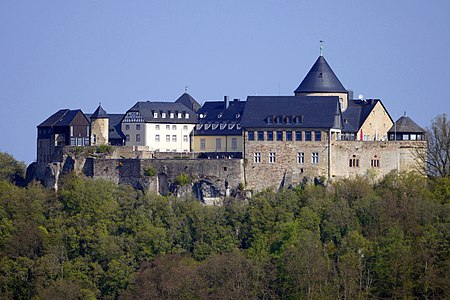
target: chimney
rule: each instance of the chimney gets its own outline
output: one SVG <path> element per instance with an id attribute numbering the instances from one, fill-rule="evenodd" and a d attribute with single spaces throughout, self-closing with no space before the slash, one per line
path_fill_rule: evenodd
<path id="1" fill-rule="evenodd" d="M 228 109 L 229 105 L 229 96 L 224 96 L 224 105 L 225 109 Z"/>

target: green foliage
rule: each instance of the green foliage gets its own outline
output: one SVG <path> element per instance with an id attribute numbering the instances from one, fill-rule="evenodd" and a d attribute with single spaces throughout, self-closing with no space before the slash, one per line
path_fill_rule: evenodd
<path id="1" fill-rule="evenodd" d="M 448 227 L 449 219 L 448 210 L 450 183 L 446 178 L 429 179 L 412 174 L 391 174 L 375 185 L 370 178 L 361 177 L 343 180 L 324 186 L 308 185 L 280 192 L 266 191 L 257 194 L 247 202 L 228 198 L 223 206 L 206 206 L 195 200 L 143 194 L 126 185 L 116 185 L 108 181 L 87 179 L 71 174 L 64 176 L 57 194 L 36 184 L 21 188 L 7 181 L 0 181 L 0 298 L 82 299 L 111 298 L 157 299 L 164 298 L 202 299 L 213 298 L 244 299 L 285 299 L 448 298 L 448 263 L 450 259 Z"/>
<path id="2" fill-rule="evenodd" d="M 144 169 L 144 175 L 147 176 L 153 177 L 154 176 L 157 174 L 157 170 L 154 167 L 150 166 Z"/>
<path id="3" fill-rule="evenodd" d="M 182 186 L 190 184 L 192 181 L 189 175 L 185 174 L 186 173 L 181 173 L 176 177 L 176 181 L 175 179 L 177 185 Z"/>
<path id="4" fill-rule="evenodd" d="M 108 153 L 108 154 L 112 153 L 113 147 L 111 145 L 107 145 L 103 144 L 101 145 L 100 145 L 96 148 L 96 152 L 99 153 Z"/>
<path id="5" fill-rule="evenodd" d="M 24 162 L 20 162 L 16 160 L 13 156 L 9 154 L 4 152 L 0 152 L 0 180 L 5 180 L 13 182 L 13 181 L 17 181 L 23 178 L 24 178 L 25 174 L 26 166 Z"/>
<path id="6" fill-rule="evenodd" d="M 82 152 L 83 154 L 84 148 L 83 146 L 75 146 L 74 149 L 75 155 L 77 156 L 81 154 Z"/>

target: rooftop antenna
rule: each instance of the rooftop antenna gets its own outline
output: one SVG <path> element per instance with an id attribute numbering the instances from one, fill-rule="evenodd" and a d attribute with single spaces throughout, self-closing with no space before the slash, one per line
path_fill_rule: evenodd
<path id="1" fill-rule="evenodd" d="M 324 41 L 322 40 L 318 41 L 320 42 L 320 56 L 323 56 L 323 45 Z"/>

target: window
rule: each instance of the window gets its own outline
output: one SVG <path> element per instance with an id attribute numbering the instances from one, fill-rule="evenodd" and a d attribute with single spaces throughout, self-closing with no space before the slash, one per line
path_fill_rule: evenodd
<path id="1" fill-rule="evenodd" d="M 380 163 L 379 158 L 375 155 L 373 159 L 371 161 L 371 167 L 375 168 L 379 168 L 380 167 Z"/>
<path id="2" fill-rule="evenodd" d="M 206 148 L 206 140 L 205 138 L 201 138 L 200 141 L 200 148 L 201 150 L 205 150 Z"/>
<path id="3" fill-rule="evenodd" d="M 311 141 L 311 131 L 305 131 L 305 141 Z"/>
<path id="4" fill-rule="evenodd" d="M 128 124 L 125 125 L 125 130 L 130 130 L 130 125 Z"/>
<path id="5" fill-rule="evenodd" d="M 297 116 L 294 118 L 294 122 L 297 124 L 301 124 L 302 122 L 302 118 L 299 116 Z"/>
<path id="6" fill-rule="evenodd" d="M 267 117 L 267 122 L 268 124 L 272 124 L 273 122 L 273 118 L 274 117 L 271 116 Z"/>
<path id="7" fill-rule="evenodd" d="M 177 142 L 177 136 L 176 135 L 172 135 L 172 142 Z"/>
<path id="8" fill-rule="evenodd" d="M 97 139 L 97 138 L 96 134 L 93 134 L 93 143 L 95 146 Z"/>
<path id="9" fill-rule="evenodd" d="M 221 149 L 221 140 L 222 142 L 221 138 L 216 138 L 216 151 L 222 150 Z"/>
<path id="10" fill-rule="evenodd" d="M 248 140 L 250 141 L 254 141 L 254 131 L 249 131 L 248 134 Z"/>
<path id="11" fill-rule="evenodd" d="M 188 142 L 188 135 L 183 135 L 183 142 Z"/>
<path id="12" fill-rule="evenodd" d="M 186 125 L 184 125 L 183 128 L 183 130 L 188 130 L 188 126 Z"/>
<path id="13" fill-rule="evenodd" d="M 255 152 L 254 155 L 254 163 L 260 163 L 261 161 L 261 156 L 260 152 Z"/>
<path id="14" fill-rule="evenodd" d="M 275 152 L 270 152 L 269 155 L 269 163 L 275 163 L 276 161 L 276 156 Z"/>
<path id="15" fill-rule="evenodd" d="M 257 133 L 258 141 L 264 141 L 264 132 L 262 131 L 258 131 Z"/>
<path id="16" fill-rule="evenodd" d="M 276 133 L 276 137 L 277 141 L 283 141 L 283 132 L 281 131 L 277 131 Z"/>
<path id="17" fill-rule="evenodd" d="M 313 152 L 311 157 L 312 157 L 311 163 L 314 164 L 318 164 L 319 162 L 319 153 L 317 152 Z"/>
<path id="18" fill-rule="evenodd" d="M 156 135 L 155 136 L 155 142 L 160 142 L 160 135 L 158 134 Z"/>
<path id="19" fill-rule="evenodd" d="M 237 150 L 237 138 L 232 138 L 231 143 L 232 141 L 231 149 L 235 151 Z"/>
<path id="20" fill-rule="evenodd" d="M 295 135 L 296 141 L 302 141 L 302 132 L 300 131 L 295 131 Z"/>
<path id="21" fill-rule="evenodd" d="M 286 141 L 292 141 L 292 131 L 286 131 Z"/>
<path id="22" fill-rule="evenodd" d="M 136 124 L 136 130 L 140 130 L 141 129 L 141 125 L 140 124 Z"/>
<path id="23" fill-rule="evenodd" d="M 161 115 L 162 118 L 166 118 L 166 113 L 164 111 Z"/>
<path id="24" fill-rule="evenodd" d="M 160 125 L 155 125 L 155 130 L 160 130 Z"/>
<path id="25" fill-rule="evenodd" d="M 166 142 L 170 142 L 170 135 L 166 135 Z"/>
<path id="26" fill-rule="evenodd" d="M 297 162 L 301 164 L 304 164 L 304 152 L 298 152 L 297 155 Z"/>
<path id="27" fill-rule="evenodd" d="M 166 125 L 166 130 L 170 130 L 170 125 Z"/>
<path id="28" fill-rule="evenodd" d="M 140 142 L 141 139 L 141 135 L 140 134 L 136 134 L 136 142 Z"/>
<path id="29" fill-rule="evenodd" d="M 177 126 L 176 125 L 172 125 L 172 130 L 176 130 L 177 128 Z"/>
<path id="30" fill-rule="evenodd" d="M 267 141 L 273 141 L 273 131 L 267 131 Z"/>
<path id="31" fill-rule="evenodd" d="M 321 141 L 321 132 L 319 131 L 315 131 L 314 134 L 314 140 L 317 141 Z"/>
<path id="32" fill-rule="evenodd" d="M 177 113 L 177 118 L 180 119 L 182 118 L 182 114 L 181 113 Z"/>
<path id="33" fill-rule="evenodd" d="M 349 161 L 349 167 L 359 167 L 359 158 L 358 160 L 354 154 L 353 156 Z"/>
<path id="34" fill-rule="evenodd" d="M 292 117 L 291 116 L 287 116 L 285 119 L 286 124 L 291 124 L 292 122 Z"/>
<path id="35" fill-rule="evenodd" d="M 402 140 L 409 140 L 409 135 L 407 134 L 403 134 L 402 136 Z"/>
<path id="36" fill-rule="evenodd" d="M 169 116 L 170 118 L 174 118 L 174 113 L 172 112 L 170 112 Z"/>
<path id="37" fill-rule="evenodd" d="M 130 142 L 130 135 L 128 134 L 126 134 L 126 142 Z"/>
<path id="38" fill-rule="evenodd" d="M 189 119 L 189 114 L 187 112 L 185 115 L 185 119 Z"/>
<path id="39" fill-rule="evenodd" d="M 153 115 L 154 118 L 158 118 L 158 113 L 156 112 L 154 112 Z"/>

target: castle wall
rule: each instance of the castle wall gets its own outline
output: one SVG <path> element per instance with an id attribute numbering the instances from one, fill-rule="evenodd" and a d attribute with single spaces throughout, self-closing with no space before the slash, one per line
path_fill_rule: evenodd
<path id="1" fill-rule="evenodd" d="M 284 141 L 267 141 L 265 136 L 265 141 L 248 141 L 248 134 L 245 135 L 245 171 L 246 187 L 252 190 L 259 191 L 269 187 L 277 189 L 282 186 L 286 187 L 290 185 L 295 185 L 301 183 L 305 178 L 310 178 L 323 176 L 328 177 L 328 143 L 325 132 L 322 132 L 322 141 L 285 141 L 285 131 L 283 137 Z M 270 153 L 275 153 L 275 162 L 270 162 Z M 255 156 L 258 152 L 260 156 L 260 162 L 255 162 Z M 313 161 L 313 154 L 318 159 Z M 299 155 L 303 155 L 303 159 L 299 159 Z"/>

